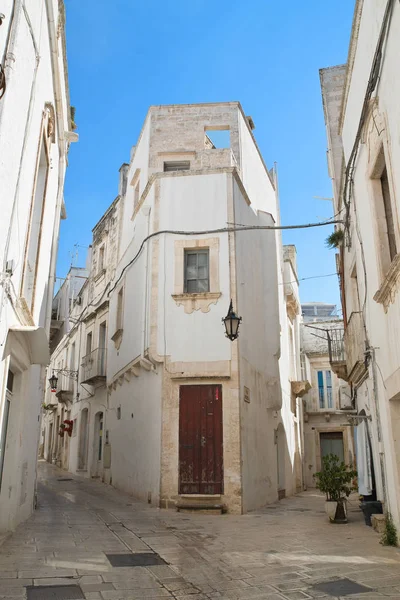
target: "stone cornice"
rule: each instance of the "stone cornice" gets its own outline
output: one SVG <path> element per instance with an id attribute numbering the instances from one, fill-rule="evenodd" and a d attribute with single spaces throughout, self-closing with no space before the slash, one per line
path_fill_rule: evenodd
<path id="1" fill-rule="evenodd" d="M 382 304 L 386 313 L 390 304 L 393 302 L 397 293 L 399 285 L 400 273 L 400 253 L 395 256 L 393 260 L 389 270 L 381 286 L 374 296 L 374 300 L 378 303 Z"/>

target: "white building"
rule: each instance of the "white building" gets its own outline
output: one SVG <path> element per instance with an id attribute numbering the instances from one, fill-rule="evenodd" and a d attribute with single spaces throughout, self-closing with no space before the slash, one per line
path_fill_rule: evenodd
<path id="1" fill-rule="evenodd" d="M 50 333 L 50 352 L 52 353 L 62 339 L 70 330 L 74 323 L 70 321 L 71 311 L 78 295 L 89 275 L 90 262 L 91 256 L 91 248 L 89 248 L 88 259 L 88 264 L 85 268 L 71 266 L 70 269 L 53 299 L 52 306 Z"/>
<path id="2" fill-rule="evenodd" d="M 128 165 L 122 166 L 119 196 L 94 230 L 92 267 L 89 279 L 82 290 L 82 315 L 76 327 L 81 329 L 79 380 L 90 392 L 78 388 L 64 410 L 44 417 L 45 439 L 53 422 L 53 436 L 66 413 L 74 423 L 71 439 L 61 442 L 69 447 L 69 459 L 63 459 L 61 451 L 45 451 L 49 460 L 58 460 L 72 471 L 80 469 L 89 476 L 96 476 L 152 504 L 163 507 L 216 506 L 238 513 L 259 507 L 302 488 L 302 405 L 298 397 L 306 389 L 300 378 L 299 337 L 300 308 L 294 246 L 282 249 L 280 233 L 274 230 L 236 230 L 241 227 L 272 227 L 279 222 L 276 174 L 267 170 L 252 134 L 253 123 L 237 102 L 229 103 L 151 107 Z M 221 319 L 226 316 L 231 298 L 236 312 L 243 318 L 238 341 L 230 342 L 225 336 Z M 99 372 L 98 352 L 103 356 L 104 332 L 107 340 L 106 371 Z M 55 363 L 69 340 L 62 340 L 51 361 Z M 92 364 L 90 376 L 84 374 Z"/>
<path id="3" fill-rule="evenodd" d="M 32 512 L 34 503 L 40 408 L 45 372 L 43 366 L 49 363 L 49 339 L 53 290 L 60 218 L 65 218 L 63 191 L 67 154 L 70 142 L 77 138 L 71 121 L 66 63 L 63 3 L 56 0 L 32 0 L 28 3 L 5 0 L 0 7 L 4 15 L 0 29 L 0 55 L 3 59 L 0 75 L 0 184 L 1 188 L 0 247 L 1 270 L 0 277 L 0 532 L 11 530 Z"/>
<path id="4" fill-rule="evenodd" d="M 342 336 L 343 322 L 336 317 L 335 305 L 319 303 L 302 304 L 303 321 L 301 328 L 301 342 L 302 364 L 307 373 L 303 378 L 310 382 L 312 388 L 303 396 L 304 410 L 304 474 L 306 488 L 315 487 L 314 473 L 321 470 L 323 457 L 329 454 L 335 454 L 348 465 L 355 465 L 355 455 L 353 435 L 353 427 L 349 422 L 346 416 L 355 414 L 350 386 L 338 377 L 331 368 L 327 332 L 339 331 Z"/>
<path id="5" fill-rule="evenodd" d="M 360 489 L 366 496 L 375 494 L 392 514 L 396 524 L 400 526 L 400 356 L 399 352 L 400 316 L 399 276 L 400 270 L 400 228 L 399 224 L 400 156 L 400 79 L 398 75 L 398 60 L 400 48 L 400 3 L 393 0 L 358 0 L 356 4 L 347 65 L 320 70 L 328 141 L 328 154 L 335 199 L 335 213 L 339 212 L 344 224 L 338 227 L 345 233 L 338 256 L 338 266 L 342 284 L 342 300 L 345 330 L 344 338 L 346 357 L 340 353 L 340 343 L 333 347 L 332 366 L 352 385 L 357 411 L 358 464 Z"/>

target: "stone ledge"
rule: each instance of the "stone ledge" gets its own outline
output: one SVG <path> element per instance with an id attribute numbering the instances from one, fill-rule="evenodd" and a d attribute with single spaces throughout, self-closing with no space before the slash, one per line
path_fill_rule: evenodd
<path id="1" fill-rule="evenodd" d="M 397 293 L 399 285 L 398 285 L 400 277 L 400 252 L 394 258 L 388 272 L 385 277 L 383 282 L 378 290 L 373 297 L 376 302 L 382 304 L 386 313 L 390 304 L 393 302 Z"/>
<path id="2" fill-rule="evenodd" d="M 221 296 L 221 292 L 205 292 L 203 293 L 195 293 L 191 294 L 187 293 L 177 294 L 173 294 L 172 297 L 178 306 L 183 306 L 186 314 L 190 314 L 195 311 L 201 310 L 201 312 L 206 313 L 210 311 L 210 304 L 217 304 L 218 300 Z"/>

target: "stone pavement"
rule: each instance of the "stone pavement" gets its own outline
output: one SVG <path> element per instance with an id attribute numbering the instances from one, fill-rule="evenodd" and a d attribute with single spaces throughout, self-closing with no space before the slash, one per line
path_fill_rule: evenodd
<path id="1" fill-rule="evenodd" d="M 83 480 L 42 462 L 39 466 L 39 498 L 38 509 L 30 520 L 22 525 L 0 547 L 0 598 L 15 600 L 26 598 L 26 586 L 70 585 L 78 584 L 88 600 L 129 600 L 174 598 L 178 600 L 301 600 L 309 598 L 346 598 L 350 600 L 366 600 L 383 598 L 400 599 L 400 551 L 379 545 L 379 535 L 363 524 L 362 516 L 355 501 L 350 512 L 351 522 L 347 525 L 330 525 L 324 513 L 324 498 L 315 492 L 307 492 L 245 516 L 188 514 L 156 509 L 136 501 L 131 497 L 97 481 Z M 344 577 L 367 588 L 366 593 L 350 595 L 328 595 L 312 586 L 322 582 L 333 581 Z M 133 554 L 137 558 L 154 558 L 158 554 L 167 564 L 148 566 L 112 567 L 105 554 Z"/>

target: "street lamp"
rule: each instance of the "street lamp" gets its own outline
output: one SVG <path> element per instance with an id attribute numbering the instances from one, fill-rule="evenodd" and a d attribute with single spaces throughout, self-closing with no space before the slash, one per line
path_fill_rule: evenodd
<path id="1" fill-rule="evenodd" d="M 56 392 L 57 390 L 58 378 L 56 374 L 54 373 L 59 373 L 63 374 L 72 379 L 73 379 L 77 380 L 78 376 L 78 371 L 71 370 L 67 369 L 53 369 L 52 371 L 52 375 L 48 380 L 50 384 L 51 392 Z"/>
<path id="2" fill-rule="evenodd" d="M 51 392 L 56 392 L 57 390 L 58 377 L 53 372 L 51 377 L 48 380 L 50 384 Z"/>
<path id="3" fill-rule="evenodd" d="M 225 327 L 226 337 L 232 341 L 237 339 L 239 331 L 239 326 L 242 320 L 242 317 L 238 317 L 233 310 L 233 304 L 232 300 L 231 300 L 228 312 L 225 318 L 221 319 Z"/>

